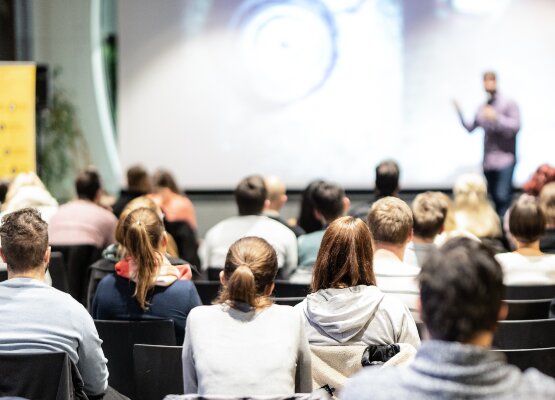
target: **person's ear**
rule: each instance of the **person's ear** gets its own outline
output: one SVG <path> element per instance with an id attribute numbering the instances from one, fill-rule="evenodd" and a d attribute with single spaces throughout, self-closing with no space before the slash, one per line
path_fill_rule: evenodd
<path id="1" fill-rule="evenodd" d="M 280 198 L 282 206 L 286 204 L 288 200 L 288 196 L 285 194 L 284 193 L 281 197 L 281 200 Z"/>
<path id="2" fill-rule="evenodd" d="M 413 229 L 411 229 L 408 236 L 407 240 L 407 244 L 412 241 L 414 236 L 414 232 Z"/>
<path id="3" fill-rule="evenodd" d="M 2 247 L 0 247 L 0 256 L 4 263 L 7 263 L 5 255 Z"/>
<path id="4" fill-rule="evenodd" d="M 498 321 L 501 321 L 506 319 L 508 315 L 509 309 L 509 308 L 507 304 L 508 303 L 502 302 L 498 314 Z"/>
<path id="5" fill-rule="evenodd" d="M 275 283 L 273 282 L 270 284 L 269 284 L 265 287 L 264 294 L 267 296 L 271 296 L 273 292 L 275 287 Z"/>
<path id="6" fill-rule="evenodd" d="M 51 248 L 52 247 L 48 246 L 43 258 L 43 261 L 46 268 L 47 269 L 48 267 L 51 255 Z"/>
<path id="7" fill-rule="evenodd" d="M 160 244 L 162 248 L 166 248 L 168 244 L 168 233 L 165 231 L 164 231 L 161 238 L 160 243 Z"/>
<path id="8" fill-rule="evenodd" d="M 348 197 L 344 197 L 343 200 L 343 210 L 345 215 L 348 211 L 350 207 L 351 203 L 349 198 Z"/>
<path id="9" fill-rule="evenodd" d="M 325 222 L 325 220 L 321 213 L 314 209 L 313 212 L 313 214 L 316 220 L 320 221 L 323 225 Z"/>
<path id="10" fill-rule="evenodd" d="M 267 209 L 269 208 L 271 203 L 269 199 L 266 199 L 264 202 L 263 209 Z"/>
<path id="11" fill-rule="evenodd" d="M 224 270 L 220 271 L 219 275 L 219 279 L 222 286 L 224 286 L 226 282 L 225 279 L 224 271 L 222 271 Z"/>

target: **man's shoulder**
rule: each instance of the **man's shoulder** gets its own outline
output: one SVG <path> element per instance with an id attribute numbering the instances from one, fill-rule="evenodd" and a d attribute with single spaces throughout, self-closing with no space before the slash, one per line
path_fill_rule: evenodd
<path id="1" fill-rule="evenodd" d="M 381 368 L 378 366 L 364 368 L 346 383 L 340 395 L 341 399 L 348 400 L 360 400 L 371 399 L 373 400 L 403 398 L 410 398 L 410 392 L 403 388 L 399 383 L 404 371 L 405 367 L 395 367 Z"/>
<path id="2" fill-rule="evenodd" d="M 521 398 L 548 399 L 555 399 L 555 379 L 542 373 L 534 368 L 530 368 L 523 373 L 521 379 L 521 383 L 519 386 L 519 395 L 524 396 Z"/>

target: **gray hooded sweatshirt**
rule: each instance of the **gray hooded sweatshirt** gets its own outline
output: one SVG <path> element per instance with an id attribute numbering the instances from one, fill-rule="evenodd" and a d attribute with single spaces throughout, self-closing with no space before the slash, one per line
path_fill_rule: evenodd
<path id="1" fill-rule="evenodd" d="M 311 294 L 295 307 L 302 314 L 308 340 L 311 345 L 358 345 L 407 343 L 419 348 L 420 341 L 416 325 L 409 310 L 401 301 L 394 297 L 383 293 L 375 286 L 358 285 L 354 287 L 339 289 L 323 289 Z"/>

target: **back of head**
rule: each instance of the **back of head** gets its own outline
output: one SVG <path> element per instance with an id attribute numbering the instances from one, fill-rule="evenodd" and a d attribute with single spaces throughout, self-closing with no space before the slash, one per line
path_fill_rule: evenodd
<path id="1" fill-rule="evenodd" d="M 535 197 L 529 195 L 523 194 L 518 199 L 512 206 L 509 213 L 509 229 L 512 235 L 518 242 L 527 244 L 535 242 L 541 238 L 545 232 L 546 224 L 546 220 L 544 214 Z"/>
<path id="2" fill-rule="evenodd" d="M 485 178 L 479 174 L 469 173 L 467 174 L 463 174 L 456 179 L 453 190 L 455 207 L 466 207 L 471 208 L 476 207 L 488 202 L 487 197 L 487 184 Z"/>
<path id="3" fill-rule="evenodd" d="M 397 194 L 399 187 L 400 170 L 398 164 L 392 160 L 385 160 L 376 166 L 375 175 L 376 173 L 375 186 L 375 190 L 376 198 L 380 198 L 390 196 L 394 196 Z"/>
<path id="4" fill-rule="evenodd" d="M 155 212 L 162 221 L 163 217 L 162 211 L 158 205 L 150 198 L 145 196 L 139 196 L 134 199 L 127 204 L 121 213 L 116 227 L 115 238 L 118 243 L 123 244 L 124 240 L 123 233 L 122 233 L 124 222 L 128 215 L 133 211 L 140 208 L 147 208 Z"/>
<path id="5" fill-rule="evenodd" d="M 35 209 L 29 208 L 25 208 L 20 210 L 4 215 L 2 219 L 2 223 L 0 227 L 0 241 L 5 260 L 9 270 L 18 273 L 26 272 L 44 265 L 44 257 L 48 247 L 48 228 L 46 223 L 41 218 L 40 213 Z"/>
<path id="6" fill-rule="evenodd" d="M 138 208 L 128 214 L 123 221 L 120 233 L 123 239 L 122 243 L 128 255 L 132 257 L 137 266 L 137 270 L 135 295 L 141 307 L 146 310 L 147 305 L 146 296 L 158 271 L 162 255 L 158 250 L 162 241 L 164 231 L 164 227 L 162 222 L 157 213 L 147 208 Z"/>
<path id="7" fill-rule="evenodd" d="M 259 308 L 271 305 L 271 300 L 267 297 L 265 293 L 268 287 L 273 283 L 278 270 L 277 259 L 277 255 L 273 247 L 264 239 L 257 237 L 245 237 L 236 241 L 230 248 L 227 254 L 223 273 L 225 282 L 223 290 L 216 302 L 219 303 L 230 303 L 231 306 L 235 307 L 240 303 L 248 304 L 252 307 Z"/>
<path id="8" fill-rule="evenodd" d="M 155 189 L 164 188 L 168 188 L 174 193 L 179 194 L 179 189 L 178 189 L 174 178 L 170 172 L 165 170 L 159 170 L 153 175 L 152 182 L 153 180 L 153 185 Z"/>
<path id="9" fill-rule="evenodd" d="M 316 187 L 325 182 L 322 180 L 317 180 L 310 182 L 308 186 L 304 189 L 301 195 L 301 207 L 299 217 L 297 223 L 306 233 L 310 233 L 322 229 L 322 224 L 314 215 L 314 207 L 313 194 Z"/>
<path id="10" fill-rule="evenodd" d="M 236 202 L 238 207 L 238 211 L 240 216 L 249 215 L 257 215 L 262 212 L 267 196 L 267 192 L 263 176 L 253 175 L 247 177 L 240 181 L 236 188 L 234 193 Z"/>
<path id="11" fill-rule="evenodd" d="M 140 165 L 136 165 L 131 167 L 127 170 L 127 178 L 128 190 L 134 192 L 144 193 L 144 194 L 148 193 L 151 189 L 150 179 L 146 170 Z"/>
<path id="12" fill-rule="evenodd" d="M 449 203 L 448 197 L 444 194 L 440 192 L 425 192 L 416 196 L 412 203 L 413 223 L 414 235 L 426 239 L 433 239 L 436 235 L 440 233 L 444 225 L 446 219 Z"/>
<path id="13" fill-rule="evenodd" d="M 467 343 L 474 339 L 477 335 L 485 331 L 493 331 L 497 322 L 504 293 L 502 269 L 495 259 L 493 253 L 485 246 L 479 242 L 466 238 L 453 238 L 437 250 L 432 251 L 427 259 L 423 264 L 419 276 L 422 318 L 432 338 L 438 340 Z"/>
<path id="14" fill-rule="evenodd" d="M 96 198 L 101 188 L 101 181 L 100 176 L 96 169 L 93 168 L 89 168 L 79 173 L 75 181 L 75 186 L 77 195 L 79 199 L 94 201 Z"/>
<path id="15" fill-rule="evenodd" d="M 344 212 L 344 206 L 345 192 L 342 187 L 336 184 L 327 182 L 323 182 L 315 187 L 312 197 L 315 210 L 323 216 L 328 223 L 342 216 Z"/>
<path id="16" fill-rule="evenodd" d="M 276 176 L 268 176 L 264 178 L 265 184 L 267 191 L 267 198 L 270 203 L 270 208 L 271 208 L 277 211 L 282 208 L 285 203 L 287 199 L 286 194 L 286 186 L 280 178 Z"/>
<path id="17" fill-rule="evenodd" d="M 346 216 L 337 219 L 330 224 L 324 234 L 313 270 L 313 276 L 311 288 L 313 293 L 321 289 L 352 287 L 358 285 L 375 285 L 376 281 L 373 269 L 373 259 L 372 238 L 369 228 L 360 218 Z"/>
<path id="18" fill-rule="evenodd" d="M 367 219 L 368 225 L 375 241 L 380 242 L 397 245 L 402 245 L 407 242 L 411 234 L 413 226 L 413 219 L 412 212 L 407 204 L 403 201 L 394 197 L 386 197 L 375 202 L 369 211 Z"/>
<path id="19" fill-rule="evenodd" d="M 555 227 L 555 181 L 544 185 L 540 193 L 539 200 L 540 206 L 546 218 L 546 223 L 547 227 L 551 228 Z"/>

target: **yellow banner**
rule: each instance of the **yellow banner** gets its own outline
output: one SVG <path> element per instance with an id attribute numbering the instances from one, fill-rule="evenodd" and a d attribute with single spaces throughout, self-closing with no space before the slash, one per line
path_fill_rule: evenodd
<path id="1" fill-rule="evenodd" d="M 0 178 L 10 177 L 21 172 L 36 172 L 36 145 L 35 104 L 36 66 L 31 64 L 0 64 Z"/>

